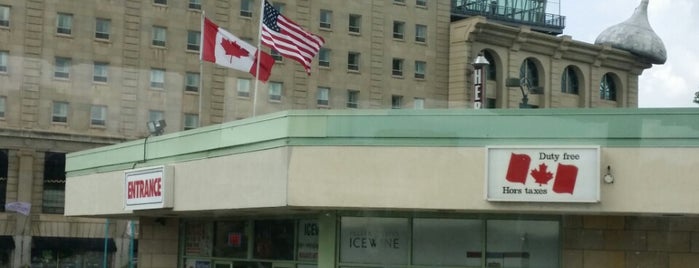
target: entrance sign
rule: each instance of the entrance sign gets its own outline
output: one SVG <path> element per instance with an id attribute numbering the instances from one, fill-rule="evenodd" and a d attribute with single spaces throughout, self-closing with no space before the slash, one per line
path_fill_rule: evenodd
<path id="1" fill-rule="evenodd" d="M 486 200 L 491 201 L 538 202 L 599 202 L 600 196 L 600 150 L 598 146 L 558 146 L 554 147 L 487 147 L 486 152 Z"/>
<path id="2" fill-rule="evenodd" d="M 169 208 L 173 207 L 172 196 L 173 182 L 174 174 L 172 166 L 159 166 L 155 167 L 151 167 L 125 171 L 124 197 L 125 203 L 125 210 L 157 209 L 162 208 Z"/>

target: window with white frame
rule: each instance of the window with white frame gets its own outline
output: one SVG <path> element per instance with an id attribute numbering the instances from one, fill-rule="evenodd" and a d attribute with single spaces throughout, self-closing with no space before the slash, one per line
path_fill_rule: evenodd
<path id="1" fill-rule="evenodd" d="M 238 78 L 237 83 L 237 96 L 240 97 L 246 97 L 244 98 L 250 97 L 250 87 L 251 83 L 250 79 L 246 79 Z"/>
<path id="2" fill-rule="evenodd" d="M 403 76 L 403 59 L 395 58 L 392 61 L 392 75 L 395 76 Z"/>
<path id="3" fill-rule="evenodd" d="M 270 82 L 269 85 L 269 99 L 270 101 L 279 102 L 282 100 L 282 88 L 283 84 L 279 82 Z"/>
<path id="4" fill-rule="evenodd" d="M 0 27 L 9 27 L 10 25 L 10 7 L 5 5 L 0 5 Z"/>
<path id="5" fill-rule="evenodd" d="M 427 7 L 427 0 L 416 0 L 416 6 L 421 7 Z"/>
<path id="6" fill-rule="evenodd" d="M 164 47 L 166 46 L 166 33 L 167 31 L 165 27 L 157 26 L 153 26 L 152 29 L 152 44 L 153 46 Z"/>
<path id="7" fill-rule="evenodd" d="M 324 87 L 318 87 L 317 96 L 317 105 L 320 106 L 329 106 L 329 100 L 330 88 Z"/>
<path id="8" fill-rule="evenodd" d="M 160 89 L 164 89 L 165 77 L 165 70 L 163 69 L 152 68 L 150 72 L 150 87 L 153 88 Z"/>
<path id="9" fill-rule="evenodd" d="M 240 5 L 240 16 L 245 17 L 252 17 L 252 12 L 253 0 L 241 0 Z"/>
<path id="10" fill-rule="evenodd" d="M 391 98 L 391 108 L 394 109 L 400 109 L 402 108 L 403 100 L 403 96 L 397 95 L 392 95 Z"/>
<path id="11" fill-rule="evenodd" d="M 393 0 L 393 2 L 394 4 L 403 5 L 405 4 L 405 0 Z"/>
<path id="12" fill-rule="evenodd" d="M 191 72 L 187 72 L 185 76 L 185 91 L 188 92 L 197 92 L 199 91 L 200 79 L 200 74 L 198 73 Z"/>
<path id="13" fill-rule="evenodd" d="M 394 21 L 393 24 L 393 38 L 396 39 L 400 39 L 400 40 L 404 39 L 405 27 L 405 22 L 399 21 Z"/>
<path id="14" fill-rule="evenodd" d="M 200 48 L 201 40 L 201 35 L 199 31 L 188 31 L 187 38 L 187 47 L 186 47 L 188 51 L 194 51 L 198 52 Z"/>
<path id="15" fill-rule="evenodd" d="M 347 93 L 347 108 L 358 108 L 359 96 L 359 91 L 357 90 L 348 90 Z"/>
<path id="16" fill-rule="evenodd" d="M 164 112 L 159 110 L 149 110 L 149 121 L 156 121 L 163 120 L 164 118 Z"/>
<path id="17" fill-rule="evenodd" d="M 104 62 L 94 62 L 93 67 L 93 82 L 99 82 L 104 83 L 108 82 L 108 63 Z"/>
<path id="18" fill-rule="evenodd" d="M 424 25 L 417 24 L 415 27 L 415 41 L 421 43 L 425 43 L 427 39 L 427 27 L 428 26 Z"/>
<path id="19" fill-rule="evenodd" d="M 201 10 L 201 0 L 189 0 L 188 7 L 189 9 L 196 10 Z"/>
<path id="20" fill-rule="evenodd" d="M 90 124 L 93 126 L 105 126 L 106 124 L 107 111 L 107 107 L 102 105 L 93 105 L 91 107 L 90 120 Z"/>
<path id="21" fill-rule="evenodd" d="M 350 14 L 349 17 L 349 24 L 348 31 L 351 33 L 356 33 L 356 34 L 360 33 L 361 29 L 361 22 L 362 16 L 357 14 Z"/>
<path id="22" fill-rule="evenodd" d="M 68 110 L 69 106 L 68 102 L 53 101 L 52 114 L 52 122 L 63 123 L 67 123 L 68 115 Z"/>
<path id="23" fill-rule="evenodd" d="M 54 74 L 54 78 L 65 79 L 69 79 L 70 77 L 71 65 L 71 58 L 57 57 L 55 59 Z"/>
<path id="24" fill-rule="evenodd" d="M 423 79 L 425 78 L 426 70 L 426 62 L 424 61 L 415 61 L 415 73 L 414 77 L 417 79 Z"/>
<path id="25" fill-rule="evenodd" d="M 187 130 L 194 129 L 199 127 L 199 119 L 197 114 L 185 114 L 184 119 L 184 128 L 182 129 Z"/>
<path id="26" fill-rule="evenodd" d="M 330 29 L 332 26 L 332 11 L 328 10 L 320 10 L 320 28 L 326 29 Z"/>
<path id="27" fill-rule="evenodd" d="M 97 39 L 104 40 L 108 40 L 110 39 L 111 27 L 111 20 L 102 18 L 98 18 L 96 19 L 95 30 L 95 38 Z"/>
<path id="28" fill-rule="evenodd" d="M 419 110 L 424 109 L 424 101 L 426 101 L 422 98 L 414 98 L 414 102 L 413 103 L 414 109 L 415 109 Z"/>
<path id="29" fill-rule="evenodd" d="M 330 56 L 331 50 L 326 48 L 321 48 L 318 54 L 319 56 L 319 66 L 324 67 L 330 67 Z"/>
<path id="30" fill-rule="evenodd" d="M 9 52 L 7 51 L 0 51 L 0 73 L 7 73 L 8 71 L 8 64 Z"/>
<path id="31" fill-rule="evenodd" d="M 347 69 L 350 71 L 359 71 L 360 67 L 360 53 L 358 52 L 349 52 L 348 55 L 348 62 Z"/>
<path id="32" fill-rule="evenodd" d="M 4 118 L 5 117 L 6 105 L 6 97 L 4 96 L 0 96 L 0 118 Z"/>
<path id="33" fill-rule="evenodd" d="M 58 13 L 57 16 L 57 26 L 56 31 L 58 34 L 62 34 L 69 35 L 72 33 L 72 22 L 73 16 L 72 14 L 62 13 Z"/>

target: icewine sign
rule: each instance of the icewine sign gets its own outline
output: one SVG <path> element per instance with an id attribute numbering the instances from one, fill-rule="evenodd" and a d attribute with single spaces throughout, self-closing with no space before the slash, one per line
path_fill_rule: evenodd
<path id="1" fill-rule="evenodd" d="M 488 201 L 543 202 L 598 202 L 600 195 L 600 164 L 599 147 L 570 147 L 488 147 L 486 151 L 486 197 Z"/>

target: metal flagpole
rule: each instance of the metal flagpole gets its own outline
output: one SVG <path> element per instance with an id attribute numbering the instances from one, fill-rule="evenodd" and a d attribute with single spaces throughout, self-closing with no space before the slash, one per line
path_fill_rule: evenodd
<path id="1" fill-rule="evenodd" d="M 203 64 L 202 55 L 204 43 L 205 23 L 204 19 L 205 17 L 205 12 L 206 11 L 202 10 L 201 15 L 200 47 L 199 56 L 199 100 L 198 106 L 197 125 L 196 127 L 200 127 L 201 125 L 203 114 L 202 116 L 203 90 L 204 90 L 203 85 L 204 76 L 203 69 Z"/>
<path id="2" fill-rule="evenodd" d="M 265 0 L 260 0 L 260 10 L 259 14 L 260 16 L 258 26 L 257 50 L 256 59 L 256 72 L 254 92 L 253 99 L 253 106 L 252 117 L 256 117 L 257 96 L 258 88 L 259 84 L 260 66 L 261 44 L 262 26 L 264 16 L 264 12 Z"/>

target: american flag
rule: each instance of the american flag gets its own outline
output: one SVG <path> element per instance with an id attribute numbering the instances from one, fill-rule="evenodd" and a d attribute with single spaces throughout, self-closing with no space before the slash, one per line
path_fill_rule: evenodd
<path id="1" fill-rule="evenodd" d="M 290 58 L 302 64 L 309 75 L 310 75 L 311 62 L 313 58 L 319 51 L 324 42 L 324 38 L 304 30 L 298 25 L 278 12 L 269 2 L 265 1 L 264 12 L 262 22 L 262 35 L 261 42 L 267 46 L 275 50 L 283 56 Z"/>

